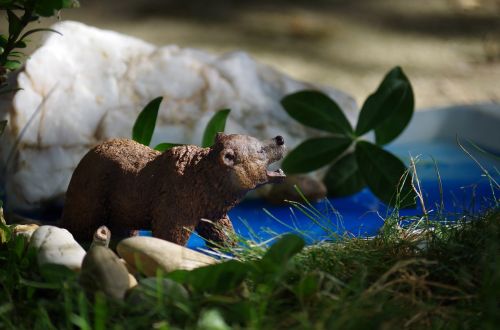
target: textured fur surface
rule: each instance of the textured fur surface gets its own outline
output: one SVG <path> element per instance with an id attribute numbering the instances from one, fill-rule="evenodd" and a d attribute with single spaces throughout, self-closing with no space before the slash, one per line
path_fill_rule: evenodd
<path id="1" fill-rule="evenodd" d="M 269 164 L 281 159 L 285 151 L 284 141 L 280 136 L 266 141 L 260 141 L 252 137 L 243 135 L 226 135 L 218 133 L 215 144 L 210 148 L 202 148 L 190 145 L 175 147 L 162 153 L 128 139 L 115 139 L 103 143 L 88 152 L 80 162 L 74 172 L 68 188 L 62 220 L 62 227 L 66 228 L 79 240 L 91 240 L 96 229 L 102 225 L 109 226 L 113 235 L 127 236 L 130 231 L 138 229 L 151 229 L 154 236 L 179 244 L 184 246 L 194 228 L 203 238 L 216 242 L 227 242 L 227 233 L 233 230 L 227 212 L 242 199 L 247 192 L 265 183 L 281 181 L 284 177 L 281 171 L 267 171 Z"/>

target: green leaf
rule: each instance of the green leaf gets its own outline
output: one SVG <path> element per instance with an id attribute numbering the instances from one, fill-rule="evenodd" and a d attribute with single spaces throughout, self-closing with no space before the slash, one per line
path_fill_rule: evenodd
<path id="1" fill-rule="evenodd" d="M 327 137 L 323 137 L 321 138 L 315 138 L 307 140 L 302 143 L 290 152 L 283 161 L 282 166 L 284 171 L 290 174 L 303 173 L 315 170 L 329 163 L 338 157 L 349 147 L 352 142 L 349 138 Z"/>
<path id="2" fill-rule="evenodd" d="M 202 142 L 202 147 L 208 147 L 212 146 L 215 141 L 216 134 L 219 132 L 224 132 L 226 121 L 228 116 L 230 112 L 230 109 L 224 109 L 218 111 L 208 122 L 203 135 Z"/>
<path id="3" fill-rule="evenodd" d="M 8 84 L 3 84 L 1 85 L 0 86 L 0 95 L 2 95 L 10 93 L 14 93 L 20 90 L 22 90 L 22 88 L 8 88 Z"/>
<path id="4" fill-rule="evenodd" d="M 383 201 L 392 206 L 398 206 L 402 208 L 415 206 L 415 193 L 412 188 L 411 183 L 411 177 L 405 177 L 406 168 L 402 161 L 392 154 L 373 144 L 365 141 L 361 141 L 356 144 L 355 154 L 358 166 L 366 183 L 374 194 Z"/>
<path id="5" fill-rule="evenodd" d="M 333 133 L 338 133 L 346 135 L 350 135 L 353 131 L 352 127 L 339 106 L 329 96 L 317 91 L 301 91 L 286 96 L 281 100 L 281 104 L 290 116 L 301 123 L 308 126 Z"/>
<path id="6" fill-rule="evenodd" d="M 380 144 L 384 144 L 389 142 L 400 134 L 405 128 L 412 116 L 414 107 L 412 86 L 400 67 L 395 67 L 386 75 L 377 90 L 367 98 L 361 109 L 356 129 L 356 135 L 360 136 L 373 129 L 384 127 L 378 130 Z"/>
<path id="7" fill-rule="evenodd" d="M 9 60 L 5 63 L 4 67 L 9 70 L 12 71 L 16 70 L 22 66 L 22 63 L 20 61 L 16 60 Z"/>
<path id="8" fill-rule="evenodd" d="M 44 289 L 59 290 L 63 288 L 63 286 L 54 282 L 41 282 L 20 278 L 19 283 L 23 285 L 28 287 L 40 289 Z M 64 279 L 67 280 L 67 278 Z"/>
<path id="9" fill-rule="evenodd" d="M 4 220 L 2 216 L 0 219 L 0 244 L 2 244 L 8 242 L 12 236 L 12 230 L 6 225 Z"/>
<path id="10" fill-rule="evenodd" d="M 410 121 L 413 115 L 415 106 L 413 89 L 410 82 L 402 70 L 398 71 L 397 70 L 398 78 L 405 81 L 404 90 L 399 96 L 400 97 L 393 113 L 379 125 L 375 129 L 375 140 L 378 145 L 384 145 L 392 141 L 402 133 Z"/>
<path id="11" fill-rule="evenodd" d="M 79 1 L 75 0 L 62 0 L 62 8 L 79 8 L 80 6 L 80 5 Z"/>
<path id="12" fill-rule="evenodd" d="M 366 186 L 366 184 L 359 169 L 356 159 L 355 153 L 348 153 L 336 162 L 330 167 L 323 180 L 328 190 L 328 194 L 334 196 L 347 196 L 356 193 Z"/>
<path id="13" fill-rule="evenodd" d="M 7 43 L 8 41 L 5 35 L 0 35 L 0 47 L 4 47 Z"/>
<path id="14" fill-rule="evenodd" d="M 133 127 L 132 135 L 132 139 L 147 146 L 150 144 L 156 123 L 158 111 L 161 103 L 164 97 L 157 97 L 146 105 L 139 115 Z"/>
<path id="15" fill-rule="evenodd" d="M 189 294 L 185 288 L 179 283 L 169 278 L 153 277 L 148 278 L 144 278 L 139 280 L 139 285 L 135 287 L 133 291 L 134 295 L 139 295 L 148 297 L 158 297 L 159 294 L 164 293 L 168 293 L 163 295 L 166 300 L 185 303 L 189 300 Z"/>
<path id="16" fill-rule="evenodd" d="M 16 16 L 14 12 L 10 10 L 7 10 L 8 19 L 9 31 L 9 36 L 13 36 L 17 37 L 23 27 L 20 18 Z"/>
<path id="17" fill-rule="evenodd" d="M 26 42 L 22 41 L 18 41 L 17 43 L 16 41 L 15 47 L 18 48 L 26 48 L 27 46 Z"/>
<path id="18" fill-rule="evenodd" d="M 8 122 L 7 120 L 1 120 L 0 123 L 0 136 L 2 135 L 5 129 Z"/>
<path id="19" fill-rule="evenodd" d="M 51 264 L 47 264 L 40 266 L 39 271 L 42 276 L 46 282 L 51 283 L 62 283 L 66 281 L 71 278 L 75 277 L 75 273 L 70 269 L 65 266 L 61 265 Z"/>
<path id="20" fill-rule="evenodd" d="M 208 266 L 197 268 L 190 271 L 180 270 L 169 273 L 167 277 L 175 281 L 189 286 L 196 291 L 214 294 L 221 294 L 237 288 L 248 276 L 251 271 L 251 267 L 247 264 L 234 260 L 224 262 Z"/>
<path id="21" fill-rule="evenodd" d="M 313 295 L 318 292 L 319 286 L 319 281 L 318 277 L 314 274 L 306 274 L 305 276 L 300 279 L 300 280 L 293 288 L 294 293 L 302 300 L 307 299 L 308 297 Z"/>
<path id="22" fill-rule="evenodd" d="M 19 2 L 19 0 L 0 0 L 0 10 L 11 9 L 15 8 L 16 2 Z"/>
<path id="23" fill-rule="evenodd" d="M 35 4 L 35 13 L 41 16 L 46 17 L 54 16 L 55 12 L 62 9 L 64 6 L 65 1 L 63 0 L 37 0 Z"/>
<path id="24" fill-rule="evenodd" d="M 292 234 L 285 234 L 275 243 L 271 246 L 263 257 L 257 263 L 258 267 L 262 270 L 269 273 L 273 273 L 277 269 L 283 269 L 292 257 L 298 253 L 304 248 L 305 244 L 304 240 L 300 237 L 296 235 Z"/>
<path id="25" fill-rule="evenodd" d="M 155 150 L 162 152 L 163 152 L 170 149 L 174 147 L 183 145 L 184 144 L 167 143 L 161 143 L 154 147 L 154 151 Z"/>
<path id="26" fill-rule="evenodd" d="M 8 55 L 8 59 L 11 60 L 15 59 L 16 58 L 21 58 L 22 56 L 18 53 L 20 52 L 12 52 Z"/>

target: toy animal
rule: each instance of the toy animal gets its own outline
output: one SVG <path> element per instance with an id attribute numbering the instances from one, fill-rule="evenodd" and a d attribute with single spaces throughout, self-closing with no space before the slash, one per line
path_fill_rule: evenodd
<path id="1" fill-rule="evenodd" d="M 79 240 L 91 241 L 94 233 L 99 226 L 106 225 L 114 235 L 128 236 L 131 231 L 139 229 L 152 229 L 152 235 L 184 246 L 195 228 L 200 236 L 213 243 L 226 243 L 233 228 L 227 212 L 241 200 L 247 192 L 263 184 L 280 182 L 286 177 L 281 169 L 274 171 L 268 169 L 269 165 L 283 158 L 286 149 L 283 137 L 279 136 L 264 142 L 250 136 L 218 133 L 213 146 L 207 149 L 191 145 L 177 146 L 162 153 L 128 139 L 114 139 L 103 143 L 90 150 L 79 163 L 73 174 L 67 191 L 61 226 L 67 229 Z"/>

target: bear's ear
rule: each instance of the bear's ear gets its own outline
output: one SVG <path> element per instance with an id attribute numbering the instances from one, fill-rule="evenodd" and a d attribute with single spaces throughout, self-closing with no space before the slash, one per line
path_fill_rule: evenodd
<path id="1" fill-rule="evenodd" d="M 220 156 L 222 164 L 223 164 L 230 167 L 234 166 L 236 158 L 236 157 L 235 153 L 233 149 L 223 149 L 220 154 Z"/>
<path id="2" fill-rule="evenodd" d="M 216 143 L 220 142 L 225 135 L 223 132 L 217 132 L 215 138 L 215 143 Z"/>

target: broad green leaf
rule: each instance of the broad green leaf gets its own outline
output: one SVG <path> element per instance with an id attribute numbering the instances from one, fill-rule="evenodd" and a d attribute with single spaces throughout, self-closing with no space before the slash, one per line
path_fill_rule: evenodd
<path id="1" fill-rule="evenodd" d="M 281 100 L 281 104 L 290 116 L 301 123 L 308 126 L 333 133 L 349 135 L 353 132 L 351 125 L 336 102 L 326 95 L 317 91 L 301 91 L 286 96 Z"/>
<path id="2" fill-rule="evenodd" d="M 167 277 L 175 281 L 190 286 L 194 291 L 203 292 L 214 294 L 222 294 L 236 288 L 247 278 L 251 271 L 249 264 L 244 263 L 234 260 L 228 261 L 208 266 L 202 267 L 189 271 L 180 270 L 169 273 Z"/>
<path id="3" fill-rule="evenodd" d="M 336 162 L 330 167 L 323 180 L 328 190 L 328 194 L 334 196 L 347 196 L 356 193 L 366 186 L 366 184 L 359 169 L 356 159 L 355 153 L 348 153 Z"/>
<path id="4" fill-rule="evenodd" d="M 170 149 L 174 147 L 183 145 L 184 144 L 167 143 L 161 143 L 154 147 L 154 151 L 155 150 L 162 152 L 163 152 Z"/>
<path id="5" fill-rule="evenodd" d="M 414 93 L 410 82 L 402 70 L 399 73 L 399 79 L 406 81 L 404 92 L 400 95 L 399 102 L 395 107 L 395 112 L 375 128 L 375 140 L 378 145 L 384 145 L 392 141 L 402 133 L 412 118 L 414 111 Z"/>
<path id="6" fill-rule="evenodd" d="M 203 135 L 202 142 L 202 147 L 209 147 L 213 145 L 215 141 L 216 134 L 219 132 L 224 132 L 227 118 L 230 112 L 230 109 L 224 109 L 218 111 L 208 122 Z"/>
<path id="7" fill-rule="evenodd" d="M 0 123 L 0 136 L 2 135 L 6 127 L 8 121 L 6 120 L 1 120 Z"/>
<path id="8" fill-rule="evenodd" d="M 7 10 L 8 23 L 9 27 L 9 35 L 17 37 L 23 27 L 20 19 L 13 11 L 9 10 Z"/>
<path id="9" fill-rule="evenodd" d="M 413 91 L 410 83 L 400 67 L 395 67 L 386 75 L 377 90 L 367 98 L 361 109 L 355 133 L 360 136 L 373 129 L 375 129 L 382 125 L 387 129 L 388 124 L 392 125 L 387 133 L 379 133 L 380 137 L 380 141 L 386 143 L 399 135 L 406 126 L 413 112 Z"/>
<path id="10" fill-rule="evenodd" d="M 275 243 L 271 246 L 261 260 L 257 261 L 257 265 L 263 272 L 272 273 L 277 269 L 283 269 L 290 259 L 304 248 L 305 244 L 304 240 L 300 237 L 296 235 L 292 234 L 285 234 Z"/>
<path id="11" fill-rule="evenodd" d="M 133 127 L 132 135 L 132 139 L 147 146 L 150 144 L 156 123 L 158 111 L 161 103 L 164 97 L 157 97 L 146 105 L 139 115 Z"/>
<path id="12" fill-rule="evenodd" d="M 355 154 L 358 166 L 363 177 L 368 186 L 376 196 L 386 203 L 392 206 L 398 206 L 402 208 L 415 206 L 415 193 L 412 188 L 410 176 L 404 178 L 407 169 L 401 160 L 392 154 L 373 144 L 365 141 L 361 141 L 356 144 Z"/>
<path id="13" fill-rule="evenodd" d="M 308 139 L 288 153 L 282 164 L 283 170 L 287 173 L 292 174 L 309 172 L 317 169 L 329 163 L 338 157 L 349 147 L 352 142 L 349 138 L 327 137 Z"/>

